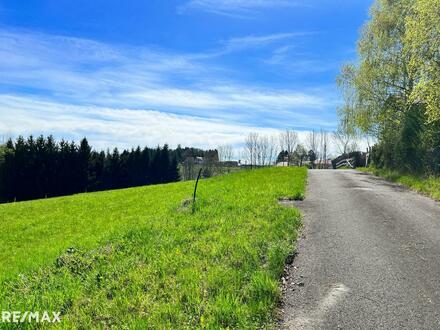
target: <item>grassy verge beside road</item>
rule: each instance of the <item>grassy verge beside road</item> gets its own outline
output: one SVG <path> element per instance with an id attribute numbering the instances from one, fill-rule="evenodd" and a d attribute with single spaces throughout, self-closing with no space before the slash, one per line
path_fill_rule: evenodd
<path id="1" fill-rule="evenodd" d="M 286 259 L 294 250 L 297 230 L 300 225 L 300 215 L 298 209 L 281 207 L 276 200 L 281 197 L 301 197 L 304 193 L 307 173 L 305 168 L 268 168 L 217 177 L 200 182 L 196 210 L 193 215 L 188 200 L 192 192 L 193 182 L 187 182 L 87 194 L 12 204 L 0 205 L 0 275 L 1 280 L 0 305 L 1 310 L 24 311 L 59 311 L 63 314 L 60 327 L 69 328 L 113 327 L 176 328 L 261 328 L 271 324 L 274 310 L 280 297 L 279 282 Z"/>
<path id="2" fill-rule="evenodd" d="M 415 175 L 401 174 L 395 171 L 373 168 L 357 168 L 357 170 L 364 172 L 370 173 L 374 175 L 382 177 L 390 181 L 398 183 L 406 186 L 416 191 L 420 192 L 429 196 L 432 198 L 440 201 L 440 177 L 423 177 Z"/>

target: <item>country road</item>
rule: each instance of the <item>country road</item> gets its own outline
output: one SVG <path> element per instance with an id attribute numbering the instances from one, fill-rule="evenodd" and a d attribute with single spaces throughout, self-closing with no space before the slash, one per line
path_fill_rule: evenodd
<path id="1" fill-rule="evenodd" d="M 336 171 L 332 170 L 310 170 L 307 198 L 299 204 L 304 214 L 304 226 L 296 257 L 287 277 L 283 300 L 281 329 L 440 329 L 440 203 L 399 186 L 369 175 L 351 170 Z"/>

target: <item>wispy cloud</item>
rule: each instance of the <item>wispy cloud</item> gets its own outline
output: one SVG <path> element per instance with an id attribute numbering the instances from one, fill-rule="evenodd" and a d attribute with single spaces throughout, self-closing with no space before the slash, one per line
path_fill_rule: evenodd
<path id="1" fill-rule="evenodd" d="M 274 65 L 281 64 L 285 62 L 289 57 L 289 52 L 291 51 L 292 47 L 291 45 L 286 45 L 288 46 L 284 46 L 276 48 L 272 53 L 271 57 L 270 58 L 266 60 L 266 63 Z"/>
<path id="2" fill-rule="evenodd" d="M 199 10 L 215 14 L 233 17 L 243 18 L 247 18 L 251 15 L 261 10 L 287 8 L 291 8 L 305 5 L 303 1 L 285 0 L 191 0 L 179 8 L 180 13 L 190 10 Z"/>
<path id="3" fill-rule="evenodd" d="M 275 43 L 282 41 L 285 41 L 292 38 L 309 34 L 311 34 L 307 32 L 293 32 L 289 33 L 282 33 L 265 35 L 255 36 L 257 35 L 252 35 L 241 37 L 232 38 L 224 42 L 225 48 L 228 51 L 234 51 L 238 50 L 251 48 L 262 47 Z"/>
<path id="4" fill-rule="evenodd" d="M 188 55 L 188 58 L 194 60 L 202 60 L 218 58 L 219 57 L 240 52 L 247 50 L 258 50 L 262 48 L 277 46 L 288 43 L 289 45 L 284 47 L 292 47 L 292 39 L 297 38 L 304 37 L 309 35 L 316 34 L 316 32 L 286 32 L 282 33 L 278 33 L 262 35 L 249 35 L 237 37 L 233 37 L 226 40 L 219 41 L 219 46 L 218 48 L 201 53 Z"/>
<path id="5" fill-rule="evenodd" d="M 270 55 L 262 61 L 266 64 L 277 67 L 285 71 L 285 72 L 307 74 L 312 74 L 335 71 L 338 71 L 341 65 L 341 61 L 339 57 L 330 56 L 324 61 L 320 58 L 319 54 L 312 54 L 297 52 L 295 52 L 295 45 L 290 44 L 288 45 L 283 45 L 274 49 Z"/>
<path id="6" fill-rule="evenodd" d="M 0 73 L 2 77 L 0 89 L 9 91 L 11 86 L 18 90 L 30 90 L 41 98 L 49 98 L 56 101 L 104 106 L 143 108 L 152 108 L 163 111 L 209 118 L 227 118 L 233 121 L 246 120 L 263 124 L 267 114 L 276 110 L 280 119 L 288 114 L 295 115 L 296 111 L 309 109 L 311 117 L 314 111 L 322 110 L 329 102 L 321 95 L 305 91 L 267 88 L 237 82 L 230 78 L 231 71 L 224 72 L 211 62 L 200 61 L 191 54 L 174 54 L 142 48 L 117 47 L 82 39 L 12 32 L 0 31 Z M 250 36 L 228 40 L 227 44 L 229 48 L 254 46 L 294 37 L 295 33 L 287 33 L 265 36 Z M 302 121 L 300 125 L 308 125 L 307 121 Z"/>
<path id="7" fill-rule="evenodd" d="M 78 138 L 85 135 L 89 136 L 98 147 L 115 145 L 126 146 L 137 144 L 178 143 L 183 141 L 198 146 L 214 146 L 220 142 L 241 143 L 245 134 L 251 130 L 270 132 L 285 128 L 306 129 L 313 127 L 326 127 L 330 129 L 335 125 L 332 113 L 326 109 L 337 105 L 332 93 L 329 89 L 316 90 L 276 88 L 260 85 L 234 78 L 234 70 L 220 66 L 217 59 L 213 60 L 200 54 L 185 54 L 159 49 L 110 45 L 91 40 L 17 31 L 0 30 L 0 123 L 0 133 L 26 134 L 53 133 L 59 136 Z M 294 38 L 297 33 L 282 33 L 263 36 L 247 36 L 228 40 L 220 45 L 229 52 L 234 52 L 247 47 L 260 47 Z"/>
<path id="8" fill-rule="evenodd" d="M 144 102 L 155 106 L 159 105 L 198 109 L 225 109 L 238 108 L 243 110 L 247 109 L 269 111 L 276 109 L 321 109 L 325 107 L 328 101 L 323 97 L 305 93 L 286 90 L 276 90 L 256 88 L 250 88 L 245 86 L 235 85 L 216 85 L 202 89 L 168 89 L 164 88 L 158 89 L 146 89 L 142 91 L 134 93 L 123 94 L 122 98 L 126 99 L 129 103 Z"/>

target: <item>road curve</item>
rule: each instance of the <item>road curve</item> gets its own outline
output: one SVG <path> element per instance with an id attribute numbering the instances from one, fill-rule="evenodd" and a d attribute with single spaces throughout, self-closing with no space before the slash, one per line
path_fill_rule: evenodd
<path id="1" fill-rule="evenodd" d="M 396 185 L 370 175 L 351 170 L 310 170 L 307 198 L 299 206 L 304 212 L 304 229 L 298 248 L 298 254 L 288 272 L 285 283 L 280 329 L 440 329 L 440 203 Z"/>

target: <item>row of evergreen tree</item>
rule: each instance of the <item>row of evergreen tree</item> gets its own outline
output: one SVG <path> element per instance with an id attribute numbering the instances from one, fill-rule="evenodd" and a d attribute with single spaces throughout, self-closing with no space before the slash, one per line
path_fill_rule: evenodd
<path id="1" fill-rule="evenodd" d="M 0 201 L 26 200 L 65 195 L 90 191 L 97 191 L 179 181 L 178 163 L 185 157 L 192 156 L 204 156 L 204 151 L 197 149 L 189 148 L 183 149 L 179 147 L 175 150 L 170 150 L 167 145 L 153 149 L 145 147 L 121 151 L 120 153 L 116 147 L 112 152 L 99 152 L 92 150 L 86 138 L 82 139 L 79 144 L 63 140 L 56 142 L 52 136 L 45 138 L 41 136 L 35 139 L 31 136 L 26 139 L 19 137 L 14 141 L 10 139 L 3 148 L 3 154 L 0 160 Z"/>

